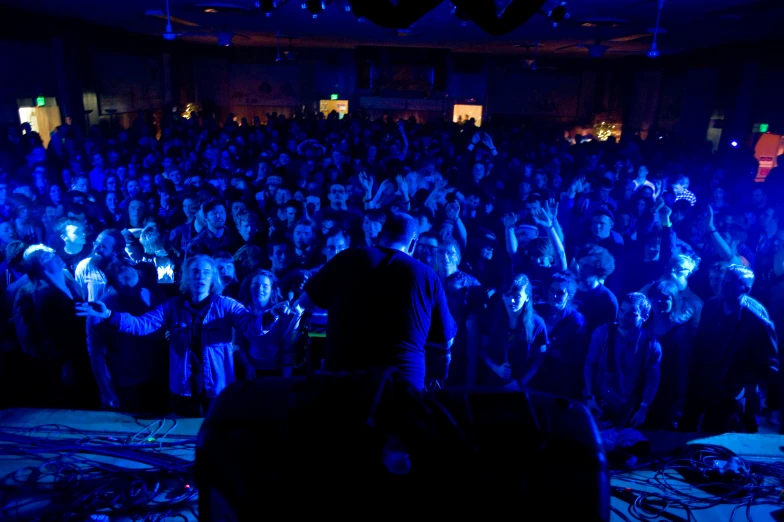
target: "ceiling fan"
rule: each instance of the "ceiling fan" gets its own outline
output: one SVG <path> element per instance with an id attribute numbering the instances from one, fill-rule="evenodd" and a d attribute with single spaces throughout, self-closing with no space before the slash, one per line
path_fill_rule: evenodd
<path id="1" fill-rule="evenodd" d="M 520 62 L 522 67 L 533 72 L 539 70 L 556 70 L 556 67 L 546 66 L 541 66 L 538 61 L 538 48 L 543 47 L 538 40 L 531 43 L 523 43 L 515 45 L 515 47 L 525 49 L 528 51 L 527 56 L 523 56 Z M 532 54 L 531 49 L 533 49 Z"/>
<path id="2" fill-rule="evenodd" d="M 615 38 L 602 42 L 600 32 L 602 27 L 618 27 L 619 22 L 611 19 L 585 22 L 581 24 L 584 27 L 596 27 L 596 36 L 593 43 L 585 43 L 573 44 L 558 48 L 556 52 L 576 47 L 588 50 L 588 55 L 594 58 L 599 58 L 603 56 L 608 52 L 619 53 L 637 53 L 638 51 L 634 49 L 620 49 L 616 46 L 606 44 L 622 44 L 649 38 L 653 39 L 650 47 L 646 53 L 651 58 L 656 58 L 660 55 L 657 44 L 658 35 L 667 33 L 665 29 L 660 27 L 661 12 L 666 0 L 653 0 L 657 2 L 657 15 L 655 27 L 644 33 L 639 33 Z"/>
<path id="3" fill-rule="evenodd" d="M 296 61 L 297 56 L 293 49 L 292 41 L 296 38 L 295 36 L 283 34 L 279 31 L 276 34 L 277 51 L 276 62 L 279 63 L 285 61 Z M 288 38 L 289 42 L 288 49 L 282 51 L 280 41 L 281 38 Z"/>
<path id="4" fill-rule="evenodd" d="M 189 31 L 175 32 L 172 23 L 189 27 L 202 27 L 198 24 L 187 20 L 172 17 L 170 13 L 169 0 L 166 0 L 166 9 L 165 16 L 166 24 L 164 32 L 162 34 L 163 39 L 169 41 L 173 41 L 181 37 L 186 36 L 204 37 L 205 36 L 216 37 L 218 45 L 225 46 L 230 46 L 235 37 L 248 40 L 251 39 L 246 35 L 235 33 L 224 28 L 218 31 L 205 30 L 199 31 Z M 163 18 L 163 13 L 159 11 L 146 11 L 146 15 L 158 18 Z"/>

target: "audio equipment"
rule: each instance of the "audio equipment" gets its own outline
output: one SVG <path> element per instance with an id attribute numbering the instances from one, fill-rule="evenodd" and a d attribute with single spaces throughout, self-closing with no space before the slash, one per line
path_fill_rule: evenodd
<path id="1" fill-rule="evenodd" d="M 336 376 L 315 375 L 306 379 L 264 379 L 233 384 L 218 397 L 199 432 L 196 460 L 196 479 L 199 489 L 200 517 L 207 522 L 257 520 L 266 512 L 286 510 L 293 515 L 328 514 L 341 517 L 444 515 L 464 516 L 468 513 L 541 519 L 596 521 L 609 520 L 609 474 L 598 431 L 587 409 L 577 402 L 537 392 L 501 392 L 493 390 L 446 390 L 423 395 L 410 387 L 394 369 Z"/>

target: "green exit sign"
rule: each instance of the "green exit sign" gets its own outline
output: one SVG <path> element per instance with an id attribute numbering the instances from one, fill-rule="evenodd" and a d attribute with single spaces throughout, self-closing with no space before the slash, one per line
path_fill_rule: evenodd
<path id="1" fill-rule="evenodd" d="M 36 99 L 36 106 L 40 107 L 45 106 L 45 97 L 41 96 L 38 96 Z"/>
<path id="2" fill-rule="evenodd" d="M 769 124 L 767 123 L 761 123 L 759 127 L 759 132 L 762 133 L 767 133 L 769 130 Z"/>
<path id="3" fill-rule="evenodd" d="M 330 99 L 333 100 L 337 100 L 339 99 L 338 94 L 331 94 Z"/>

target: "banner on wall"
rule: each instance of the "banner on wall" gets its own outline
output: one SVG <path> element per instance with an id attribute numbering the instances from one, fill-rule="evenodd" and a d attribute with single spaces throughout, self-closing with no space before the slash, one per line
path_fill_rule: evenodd
<path id="1" fill-rule="evenodd" d="M 101 114 L 124 113 L 162 108 L 164 102 L 163 89 L 163 65 L 159 56 L 143 56 L 121 55 L 108 52 L 96 52 L 93 56 L 96 71 L 101 71 L 97 92 L 98 104 Z"/>
<path id="2" fill-rule="evenodd" d="M 232 64 L 229 68 L 229 101 L 231 105 L 293 106 L 297 106 L 301 97 L 301 83 L 299 75 L 299 68 L 295 65 L 282 64 L 268 65 Z"/>
<path id="3" fill-rule="evenodd" d="M 444 100 L 392 98 L 390 97 L 362 97 L 360 100 L 360 107 L 367 109 L 396 110 L 424 111 L 439 112 L 443 112 L 444 108 Z"/>
<path id="4" fill-rule="evenodd" d="M 580 94 L 580 77 L 574 74 L 515 72 L 504 71 L 496 76 L 496 81 L 490 82 L 488 88 L 490 92 L 490 101 L 497 112 L 527 116 L 539 116 L 555 118 L 572 119 L 577 117 Z"/>
<path id="5" fill-rule="evenodd" d="M 373 64 L 371 75 L 372 81 L 372 87 L 384 90 L 415 92 L 430 92 L 433 88 L 435 71 L 433 66 L 427 65 L 390 64 L 377 65 Z"/>

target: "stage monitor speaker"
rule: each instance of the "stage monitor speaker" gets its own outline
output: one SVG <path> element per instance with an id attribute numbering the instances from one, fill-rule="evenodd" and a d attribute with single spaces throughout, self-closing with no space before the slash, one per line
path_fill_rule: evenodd
<path id="1" fill-rule="evenodd" d="M 195 478 L 199 489 L 200 520 L 211 522 L 254 521 L 269 513 L 338 516 L 348 518 L 431 515 L 465 516 L 469 513 L 535 519 L 602 521 L 609 519 L 609 476 L 599 434 L 590 414 L 581 404 L 547 394 L 477 390 L 446 390 L 421 397 L 396 375 L 383 373 L 339 378 L 265 379 L 234 384 L 220 395 L 204 422 L 198 438 Z"/>

